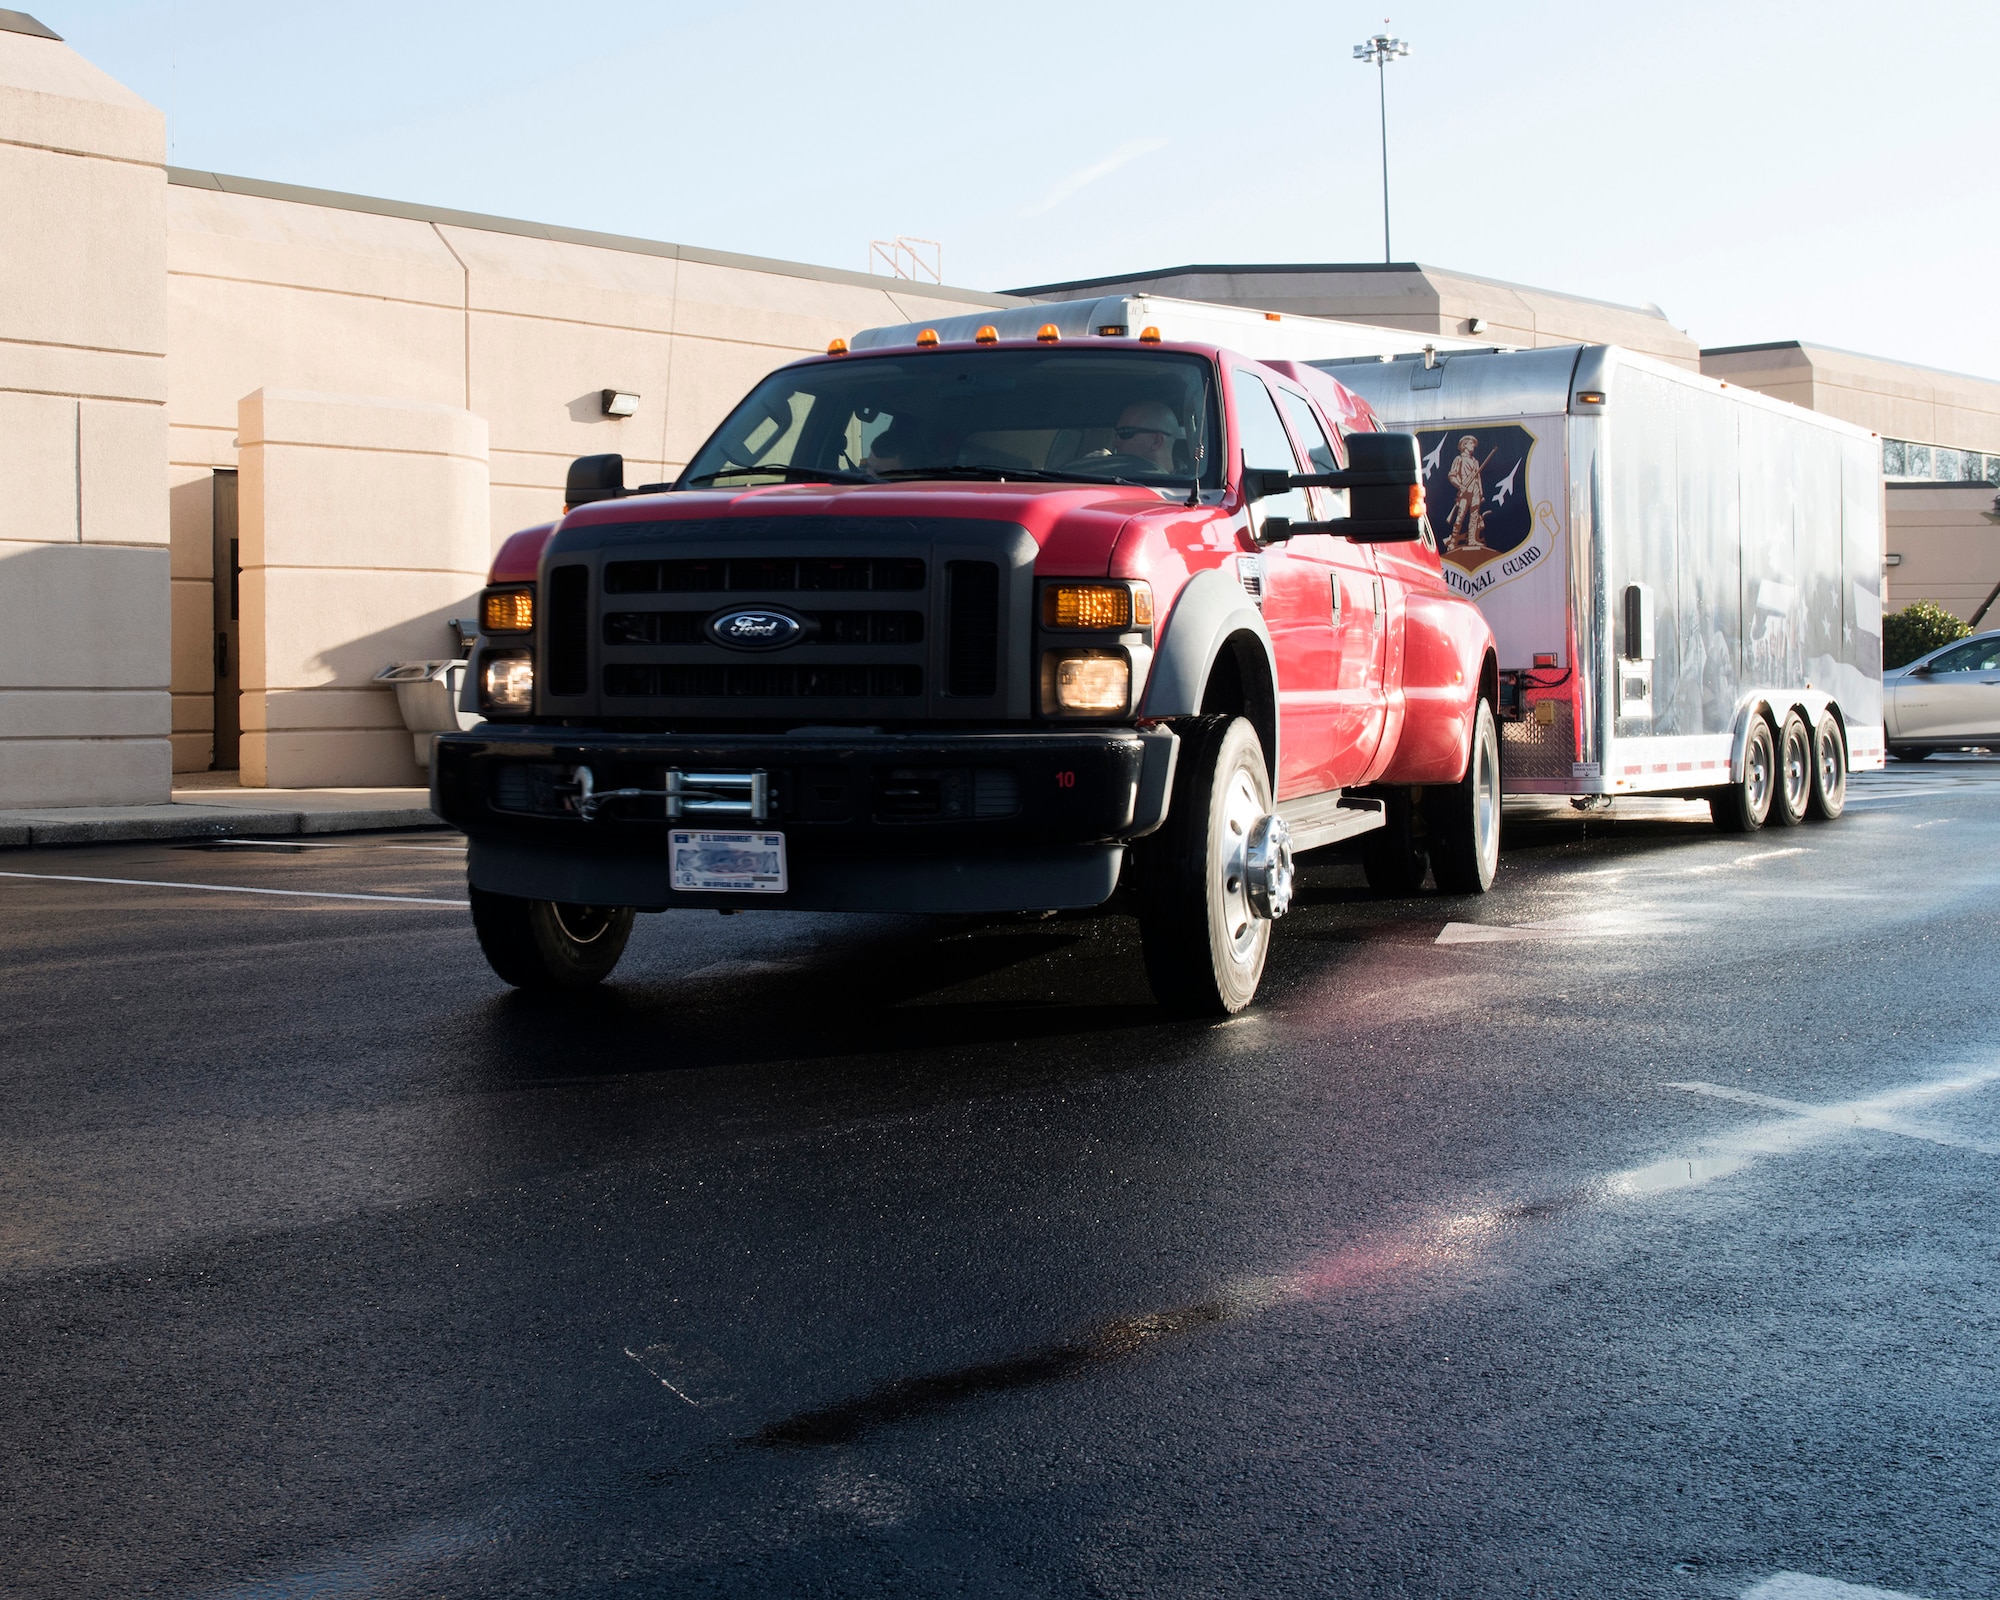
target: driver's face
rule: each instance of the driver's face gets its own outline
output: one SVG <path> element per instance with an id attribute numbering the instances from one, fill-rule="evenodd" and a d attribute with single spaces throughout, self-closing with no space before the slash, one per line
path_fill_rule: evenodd
<path id="1" fill-rule="evenodd" d="M 1140 403 L 1127 407 L 1121 415 L 1114 431 L 1114 452 L 1143 459 L 1162 471 L 1174 471 L 1173 446 L 1174 442 L 1173 419 L 1166 407 L 1157 403 Z"/>

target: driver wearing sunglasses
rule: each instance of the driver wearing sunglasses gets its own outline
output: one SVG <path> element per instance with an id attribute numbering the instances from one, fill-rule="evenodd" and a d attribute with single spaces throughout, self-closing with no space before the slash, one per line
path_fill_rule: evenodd
<path id="1" fill-rule="evenodd" d="M 1175 445 L 1187 435 L 1169 406 L 1159 401 L 1141 401 L 1126 407 L 1113 430 L 1114 453 L 1140 459 L 1156 470 L 1165 473 L 1176 472 Z"/>

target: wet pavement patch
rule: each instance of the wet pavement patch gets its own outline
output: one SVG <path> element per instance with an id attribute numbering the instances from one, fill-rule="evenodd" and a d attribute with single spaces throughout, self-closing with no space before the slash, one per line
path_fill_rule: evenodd
<path id="1" fill-rule="evenodd" d="M 1173 1311 L 1150 1313 L 1106 1324 L 1079 1340 L 1050 1345 L 998 1360 L 897 1380 L 858 1397 L 826 1407 L 801 1411 L 756 1431 L 745 1443 L 762 1448 L 829 1446 L 848 1443 L 871 1429 L 934 1414 L 980 1397 L 1061 1381 L 1135 1356 L 1161 1342 L 1228 1319 L 1238 1308 L 1216 1299 Z"/>

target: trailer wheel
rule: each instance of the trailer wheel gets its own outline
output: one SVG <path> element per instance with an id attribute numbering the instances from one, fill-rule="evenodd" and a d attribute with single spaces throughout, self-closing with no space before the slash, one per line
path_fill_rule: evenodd
<path id="1" fill-rule="evenodd" d="M 1794 710 L 1785 717 L 1777 742 L 1777 764 L 1768 821 L 1781 826 L 1795 826 L 1805 820 L 1812 796 L 1816 761 L 1813 739 L 1803 718 Z"/>
<path id="2" fill-rule="evenodd" d="M 1423 844 L 1417 837 L 1417 808 L 1406 789 L 1396 788 L 1385 793 L 1385 826 L 1362 835 L 1361 860 L 1366 881 L 1377 893 L 1398 897 L 1416 896 L 1423 888 L 1431 864 Z"/>
<path id="3" fill-rule="evenodd" d="M 604 980 L 617 964 L 629 939 L 635 916 L 632 908 L 570 905 L 496 894 L 474 888 L 469 891 L 475 930 L 482 949 L 495 973 L 508 984 L 527 990 L 581 990 Z"/>
<path id="4" fill-rule="evenodd" d="M 1183 739 L 1167 822 L 1140 846 L 1139 920 L 1146 970 L 1159 1004 L 1185 1016 L 1219 1016 L 1239 1012 L 1255 997 L 1267 956 L 1273 924 L 1253 906 L 1249 876 L 1252 833 L 1274 810 L 1266 760 L 1255 727 L 1242 717 L 1211 716 L 1178 725 Z"/>
<path id="5" fill-rule="evenodd" d="M 1777 765 L 1775 743 L 1769 721 L 1759 714 L 1753 718 L 1746 743 L 1743 779 L 1710 793 L 1710 811 L 1716 827 L 1724 833 L 1750 833 L 1762 827 L 1772 807 Z"/>
<path id="6" fill-rule="evenodd" d="M 1814 742 L 1815 756 L 1809 814 L 1815 820 L 1828 821 L 1837 819 L 1844 809 L 1848 768 L 1844 737 L 1840 724 L 1831 714 L 1819 723 Z"/>
<path id="7" fill-rule="evenodd" d="M 1428 790 L 1424 805 L 1431 863 L 1439 892 L 1447 894 L 1483 894 L 1490 886 L 1497 870 L 1501 825 L 1500 753 L 1497 728 L 1488 702 L 1478 700 L 1465 775 L 1457 784 Z"/>

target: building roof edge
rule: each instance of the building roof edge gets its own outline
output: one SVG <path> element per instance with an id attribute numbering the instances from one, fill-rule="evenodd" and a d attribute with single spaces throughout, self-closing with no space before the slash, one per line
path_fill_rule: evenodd
<path id="1" fill-rule="evenodd" d="M 1013 296 L 710 249 L 433 206 L 172 166 L 167 167 L 167 179 L 173 185 L 547 240 L 771 274 L 955 301 L 979 307 L 1011 304 Z"/>

